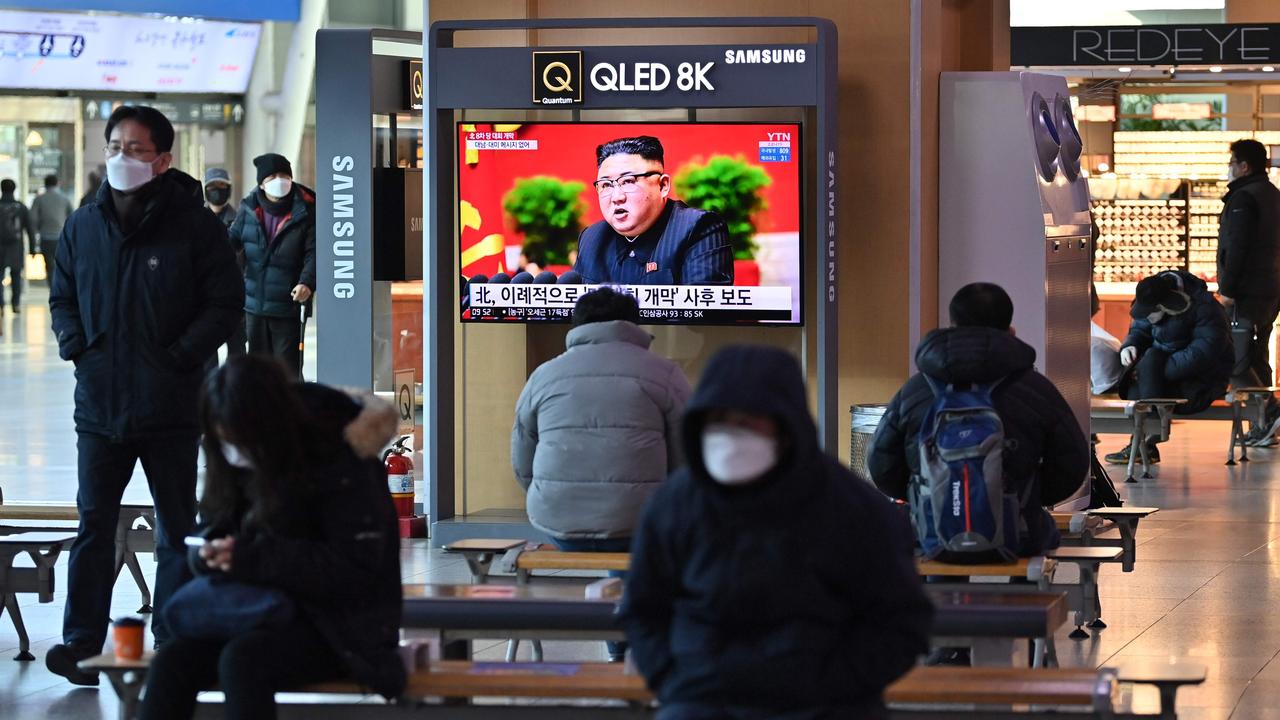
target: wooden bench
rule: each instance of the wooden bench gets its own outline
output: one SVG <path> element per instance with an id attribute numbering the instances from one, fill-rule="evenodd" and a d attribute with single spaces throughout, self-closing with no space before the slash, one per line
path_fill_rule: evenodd
<path id="1" fill-rule="evenodd" d="M 1126 476 L 1126 483 L 1136 483 L 1134 475 L 1135 462 L 1140 455 L 1143 469 L 1142 479 L 1150 479 L 1152 464 L 1147 452 L 1147 438 L 1156 437 L 1161 441 L 1168 440 L 1172 418 L 1175 408 L 1186 403 L 1186 399 L 1174 398 L 1152 398 L 1136 400 L 1113 400 L 1096 398 L 1091 401 L 1091 430 L 1095 433 L 1114 433 L 1130 435 L 1130 450 Z M 1115 415 L 1122 412 L 1124 423 L 1118 423 Z"/>
<path id="2" fill-rule="evenodd" d="M 1121 547 L 1122 553 L 1119 558 L 1123 572 L 1132 572 L 1136 561 L 1136 534 L 1139 521 L 1159 511 L 1159 508 L 1149 507 L 1123 506 L 1098 508 L 1080 512 L 1070 513 L 1053 512 L 1052 515 L 1061 534 L 1063 546 L 1106 546 Z M 1103 538 L 1099 535 L 1113 529 L 1118 530 L 1121 538 Z"/>
<path id="3" fill-rule="evenodd" d="M 622 589 L 620 579 L 602 579 L 584 589 L 558 585 L 404 585 L 402 623 L 407 635 L 434 640 L 445 659 L 470 659 L 473 639 L 498 638 L 529 640 L 625 640 L 616 612 Z M 1050 639 L 1068 618 L 1067 602 L 1064 593 L 1016 593 L 943 591 L 927 589 L 936 609 L 932 631 L 935 645 L 971 647 L 975 664 L 1009 665 L 1013 657 L 1013 642 L 1022 639 Z"/>
<path id="4" fill-rule="evenodd" d="M 530 718 L 651 717 L 654 698 L 641 677 L 620 664 L 588 663 L 486 663 L 462 661 L 436 661 L 410 674 L 404 696 L 409 703 L 280 704 L 279 717 L 311 720 L 381 718 L 408 716 L 446 720 L 457 718 Z M 1161 718 L 1176 718 L 1176 689 L 1204 682 L 1204 666 L 1187 664 L 1117 670 L 1109 668 L 1038 669 L 1010 668 L 916 667 L 885 690 L 892 718 L 940 717 L 950 708 L 956 717 L 1009 718 L 1038 716 L 1047 708 L 1073 710 L 1072 718 L 1136 718 L 1116 707 L 1121 682 L 1152 683 L 1161 689 Z M 120 697 L 119 720 L 132 720 L 150 660 L 149 653 L 140 661 L 120 661 L 107 654 L 83 661 L 80 668 L 105 674 Z M 592 700 L 621 702 L 627 705 L 578 707 L 538 704 L 475 705 L 415 704 L 432 698 L 474 699 L 492 697 L 549 700 Z M 329 682 L 299 688 L 297 692 L 365 697 L 369 691 L 350 682 Z M 220 717 L 219 706 L 201 701 L 195 717 Z"/>
<path id="5" fill-rule="evenodd" d="M 0 612 L 8 610 L 19 638 L 19 653 L 14 659 L 18 661 L 30 661 L 35 659 L 30 650 L 30 641 L 17 600 L 17 593 L 36 593 L 40 603 L 50 603 L 53 599 L 54 585 L 54 565 L 63 548 L 70 545 L 76 537 L 75 532 L 22 532 L 0 536 Z M 35 568 L 14 568 L 13 563 L 17 556 L 27 554 L 35 564 Z"/>
<path id="6" fill-rule="evenodd" d="M 137 557 L 137 552 L 155 553 L 154 529 L 156 525 L 154 506 L 135 504 L 122 504 L 115 537 L 115 578 L 127 567 L 142 596 L 143 602 L 139 613 L 151 613 L 151 594 Z M 42 503 L 9 502 L 0 504 L 0 533 L 5 532 L 5 526 L 18 531 L 33 530 L 32 523 L 48 523 L 47 530 L 61 532 L 68 530 L 67 524 L 76 522 L 78 530 L 79 514 L 75 505 L 64 503 Z M 140 521 L 146 527 L 136 528 Z"/>

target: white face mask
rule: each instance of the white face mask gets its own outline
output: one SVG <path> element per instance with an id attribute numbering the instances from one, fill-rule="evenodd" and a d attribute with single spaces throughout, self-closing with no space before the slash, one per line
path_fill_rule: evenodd
<path id="1" fill-rule="evenodd" d="M 254 467 L 252 459 L 237 446 L 223 441 L 220 446 L 225 459 L 228 464 L 239 469 L 250 470 Z"/>
<path id="2" fill-rule="evenodd" d="M 274 178 L 265 182 L 263 186 L 264 191 L 271 196 L 277 198 L 283 198 L 290 194 L 292 187 L 292 180 L 285 178 Z"/>
<path id="3" fill-rule="evenodd" d="M 151 163 L 129 157 L 121 152 L 106 159 L 106 174 L 109 185 L 114 189 L 121 192 L 130 192 L 142 186 L 154 178 L 156 173 Z"/>
<path id="4" fill-rule="evenodd" d="M 724 423 L 711 423 L 704 428 L 702 438 L 703 461 L 709 475 L 717 482 L 727 485 L 742 485 L 757 480 L 777 464 L 777 440 L 736 425 Z"/>

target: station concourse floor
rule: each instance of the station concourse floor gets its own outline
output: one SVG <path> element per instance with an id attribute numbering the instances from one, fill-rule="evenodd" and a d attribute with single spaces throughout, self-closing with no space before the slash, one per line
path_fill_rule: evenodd
<path id="1" fill-rule="evenodd" d="M 1160 513 L 1141 522 L 1136 572 L 1124 574 L 1117 565 L 1106 565 L 1101 574 L 1102 615 L 1109 627 L 1081 643 L 1068 639 L 1069 624 L 1056 637 L 1062 665 L 1105 665 L 1132 659 L 1188 658 L 1208 665 L 1208 682 L 1179 693 L 1179 717 L 1186 719 L 1280 720 L 1280 612 L 1280 550 L 1280 450 L 1251 450 L 1252 462 L 1231 468 L 1223 466 L 1228 425 L 1218 421 L 1179 421 L 1162 450 L 1156 478 L 1125 487 L 1120 469 L 1112 473 L 1130 504 L 1163 508 Z M 0 343 L 0 487 L 5 501 L 73 501 L 75 494 L 75 437 L 72 420 L 72 367 L 58 359 L 43 288 L 35 283 L 24 296 L 23 314 L 4 313 Z M 110 719 L 116 716 L 116 697 L 105 682 L 98 688 L 78 688 L 47 672 L 42 661 L 48 648 L 59 641 L 65 586 L 66 553 L 58 560 L 54 602 L 40 605 L 32 595 L 19 595 L 36 662 L 14 662 L 19 640 L 7 615 L 0 617 L 0 718 L 19 720 L 42 718 Z M 470 579 L 463 560 L 426 548 L 426 541 L 403 541 L 402 574 L 407 583 L 464 583 Z M 544 643 L 547 660 L 604 660 L 602 643 Z M 115 587 L 113 617 L 135 613 L 141 603 L 140 593 L 125 573 Z M 126 493 L 125 502 L 150 502 L 140 468 Z M 1154 710 L 1154 693 L 1124 691 L 1135 710 Z M 505 642 L 476 642 L 477 658 L 502 658 Z M 1104 434 L 1100 452 L 1116 450 L 1125 439 Z M 314 377 L 314 334 L 310 333 L 307 377 Z M 139 556 L 150 583 L 155 570 L 149 554 Z"/>

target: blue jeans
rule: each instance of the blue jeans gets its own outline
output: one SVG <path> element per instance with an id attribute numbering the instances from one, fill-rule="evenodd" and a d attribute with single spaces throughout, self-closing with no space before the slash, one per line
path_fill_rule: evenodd
<path id="1" fill-rule="evenodd" d="M 556 545 L 559 550 L 566 552 L 630 552 L 631 538 L 589 539 L 576 539 L 552 538 L 552 542 Z M 611 659 L 625 655 L 628 643 L 620 641 L 606 641 L 608 653 Z M 622 571 L 608 571 L 608 577 L 619 578 L 626 578 L 626 573 Z"/>
<path id="2" fill-rule="evenodd" d="M 71 547 L 68 568 L 68 595 L 64 613 L 63 642 L 100 653 L 106 638 L 115 573 L 115 537 L 122 497 L 138 460 L 142 463 L 156 510 L 155 540 L 157 569 L 153 596 L 152 635 L 157 642 L 167 641 L 168 633 L 161 620 L 161 609 L 175 590 L 189 577 L 184 539 L 195 523 L 198 436 L 170 437 L 114 442 L 100 435 L 78 433 L 78 482 L 77 505 L 80 516 L 78 535 Z"/>

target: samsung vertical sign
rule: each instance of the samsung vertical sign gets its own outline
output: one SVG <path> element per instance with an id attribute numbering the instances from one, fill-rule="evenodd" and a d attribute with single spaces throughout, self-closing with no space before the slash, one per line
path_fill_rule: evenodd
<path id="1" fill-rule="evenodd" d="M 335 299 L 346 300 L 355 296 L 355 233 L 356 229 L 355 212 L 354 179 L 353 171 L 355 167 L 354 159 L 349 155 L 333 156 L 330 163 L 333 205 L 332 242 L 332 292 Z"/>

